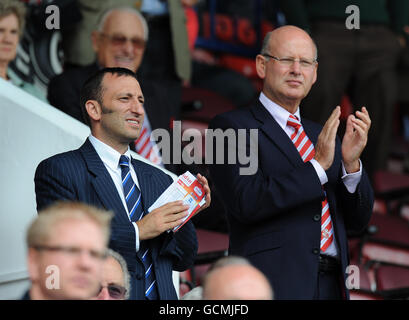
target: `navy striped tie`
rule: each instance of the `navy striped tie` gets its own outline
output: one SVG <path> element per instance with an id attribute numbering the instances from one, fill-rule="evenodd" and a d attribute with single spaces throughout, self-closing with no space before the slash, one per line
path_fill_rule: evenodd
<path id="1" fill-rule="evenodd" d="M 141 203 L 141 193 L 131 177 L 129 165 L 129 159 L 125 155 L 121 155 L 119 162 L 122 173 L 122 182 L 125 198 L 131 221 L 134 222 L 140 220 L 144 215 L 143 207 Z M 157 300 L 158 296 L 156 283 L 150 251 L 146 241 L 140 241 L 140 246 L 138 254 L 143 262 L 145 270 L 145 298 L 151 300 Z"/>

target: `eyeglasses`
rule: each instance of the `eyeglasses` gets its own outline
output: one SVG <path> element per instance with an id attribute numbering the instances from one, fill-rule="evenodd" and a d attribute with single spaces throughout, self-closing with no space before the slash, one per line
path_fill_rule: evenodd
<path id="1" fill-rule="evenodd" d="M 118 35 L 112 35 L 114 36 L 107 35 L 103 33 L 100 33 L 101 36 L 107 38 L 113 46 L 124 46 L 129 40 L 133 46 L 134 49 L 141 49 L 145 48 L 146 44 L 146 40 L 139 38 L 128 38 L 124 36 Z"/>
<path id="2" fill-rule="evenodd" d="M 317 60 L 316 59 L 312 60 L 304 59 L 305 58 L 299 59 L 292 58 L 290 57 L 280 58 L 267 54 L 261 54 L 266 57 L 271 58 L 277 61 L 284 66 L 288 66 L 288 67 L 292 66 L 297 60 L 299 62 L 301 67 L 304 68 L 310 68 L 314 66 L 317 62 Z"/>
<path id="3" fill-rule="evenodd" d="M 32 247 L 35 249 L 41 251 L 49 251 L 60 252 L 68 256 L 77 257 L 84 251 L 88 252 L 88 253 L 93 259 L 100 260 L 105 260 L 107 256 L 106 252 L 104 251 L 102 252 L 97 250 L 87 249 L 83 249 L 78 247 L 64 246 L 51 246 L 41 245 L 37 245 Z"/>
<path id="4" fill-rule="evenodd" d="M 102 286 L 101 284 L 100 288 L 99 293 L 104 289 L 102 288 L 107 288 L 109 295 L 112 299 L 119 300 L 124 299 L 125 295 L 127 291 L 125 287 L 115 284 L 109 284 L 106 286 Z"/>

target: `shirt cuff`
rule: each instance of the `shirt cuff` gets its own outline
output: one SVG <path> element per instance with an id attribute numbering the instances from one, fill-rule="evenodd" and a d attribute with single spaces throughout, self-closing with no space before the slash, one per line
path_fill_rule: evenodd
<path id="1" fill-rule="evenodd" d="M 319 163 L 315 159 L 311 159 L 310 162 L 313 166 L 318 176 L 321 183 L 321 185 L 323 185 L 328 182 L 328 178 L 325 172 L 325 171 Z"/>
<path id="2" fill-rule="evenodd" d="M 137 253 L 139 250 L 140 245 L 139 234 L 139 229 L 136 223 L 137 222 L 132 222 L 133 225 L 135 230 L 135 248 Z"/>
<path id="3" fill-rule="evenodd" d="M 350 193 L 354 193 L 361 179 L 362 173 L 362 164 L 360 158 L 359 161 L 359 171 L 357 172 L 352 173 L 348 174 L 345 169 L 343 161 L 342 164 L 342 179 L 345 186 Z"/>

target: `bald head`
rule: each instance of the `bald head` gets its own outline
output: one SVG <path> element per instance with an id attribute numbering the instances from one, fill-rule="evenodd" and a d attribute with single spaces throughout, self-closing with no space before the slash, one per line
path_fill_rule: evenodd
<path id="1" fill-rule="evenodd" d="M 295 38 L 299 38 L 303 39 L 313 45 L 314 51 L 314 59 L 317 60 L 318 58 L 318 51 L 314 40 L 310 37 L 308 33 L 301 29 L 295 26 L 290 25 L 286 25 L 275 29 L 267 33 L 263 41 L 261 52 L 261 54 L 265 54 L 271 52 L 276 48 L 283 44 L 286 40 Z"/>
<path id="2" fill-rule="evenodd" d="M 272 300 L 273 294 L 270 284 L 266 277 L 257 269 L 250 265 L 236 265 L 232 264 L 216 268 L 209 272 L 204 281 L 203 294 L 203 299 L 208 300 Z"/>
<path id="3" fill-rule="evenodd" d="M 311 37 L 303 30 L 294 26 L 284 26 L 274 30 L 266 35 L 261 53 L 256 58 L 256 68 L 258 76 L 263 80 L 263 92 L 266 97 L 288 111 L 294 114 L 297 110 L 301 102 L 309 92 L 317 77 L 317 48 Z"/>

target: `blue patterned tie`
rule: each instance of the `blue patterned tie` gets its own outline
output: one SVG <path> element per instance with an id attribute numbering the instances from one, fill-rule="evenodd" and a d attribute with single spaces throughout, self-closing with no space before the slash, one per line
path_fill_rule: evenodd
<path id="1" fill-rule="evenodd" d="M 131 177 L 129 165 L 129 159 L 125 155 L 121 155 L 119 162 L 122 173 L 122 183 L 125 197 L 131 221 L 134 222 L 140 220 L 144 215 L 143 208 L 141 202 L 141 193 Z M 145 270 L 145 298 L 151 300 L 158 300 L 158 295 L 156 283 L 150 251 L 146 241 L 140 241 L 140 246 L 138 254 L 143 262 Z"/>

